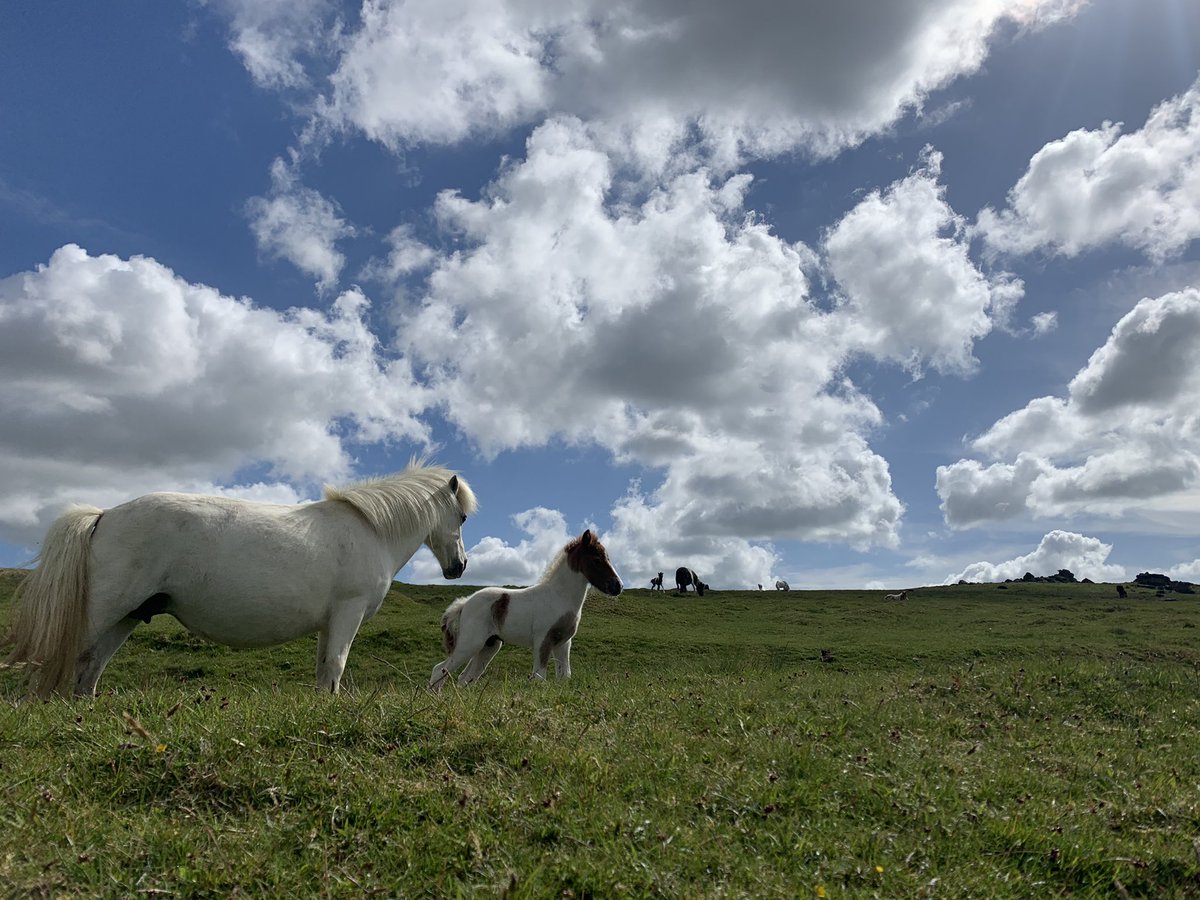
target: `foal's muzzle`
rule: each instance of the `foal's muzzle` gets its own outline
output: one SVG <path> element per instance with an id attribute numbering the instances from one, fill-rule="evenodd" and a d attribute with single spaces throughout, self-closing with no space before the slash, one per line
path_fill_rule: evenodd
<path id="1" fill-rule="evenodd" d="M 605 593 L 611 596 L 617 596 L 621 593 L 623 586 L 619 578 L 614 578 L 609 581 L 608 585 L 604 589 Z"/>
<path id="2" fill-rule="evenodd" d="M 462 576 L 466 567 L 466 557 L 463 560 L 456 562 L 449 566 L 443 568 L 443 577 L 447 579 L 456 579 Z"/>

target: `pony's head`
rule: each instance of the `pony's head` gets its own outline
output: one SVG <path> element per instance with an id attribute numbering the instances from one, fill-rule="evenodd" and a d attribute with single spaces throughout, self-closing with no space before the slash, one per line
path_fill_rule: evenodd
<path id="1" fill-rule="evenodd" d="M 582 573 L 593 587 L 611 596 L 618 596 L 622 590 L 622 583 L 611 563 L 605 548 L 589 529 L 584 531 L 582 535 L 568 543 L 564 549 L 566 560 L 571 570 Z"/>
<path id="2" fill-rule="evenodd" d="M 469 515 L 475 511 L 477 503 L 473 493 L 465 480 L 460 480 L 458 475 L 453 475 L 444 489 L 448 492 L 450 502 L 437 504 L 439 514 L 424 542 L 442 567 L 443 575 L 446 579 L 457 579 L 464 573 L 468 561 L 462 539 L 461 530 Z"/>

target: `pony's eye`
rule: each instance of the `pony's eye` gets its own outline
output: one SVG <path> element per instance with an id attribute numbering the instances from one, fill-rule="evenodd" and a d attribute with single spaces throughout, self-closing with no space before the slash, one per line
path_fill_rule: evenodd
<path id="1" fill-rule="evenodd" d="M 460 524 L 465 524 L 467 517 L 465 514 L 461 514 Z"/>

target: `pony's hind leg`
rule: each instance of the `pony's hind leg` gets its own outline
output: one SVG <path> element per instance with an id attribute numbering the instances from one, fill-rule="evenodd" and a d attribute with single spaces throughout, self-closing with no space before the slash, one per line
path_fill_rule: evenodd
<path id="1" fill-rule="evenodd" d="M 123 644 L 138 624 L 138 619 L 127 616 L 121 619 L 91 640 L 77 659 L 75 672 L 74 695 L 79 696 L 94 696 L 98 682 L 111 658 Z"/>
<path id="2" fill-rule="evenodd" d="M 170 597 L 163 593 L 155 593 L 120 618 L 114 618 L 125 605 L 121 602 L 106 602 L 104 590 L 98 590 L 94 595 L 94 615 L 102 609 L 107 611 L 103 617 L 91 621 L 83 641 L 82 649 L 76 660 L 73 692 L 77 696 L 94 696 L 99 680 L 112 657 L 128 638 L 139 622 L 149 623 L 152 617 L 166 612 Z"/>
<path id="3" fill-rule="evenodd" d="M 496 636 L 491 636 L 484 645 L 472 658 L 469 664 L 460 677 L 459 686 L 465 686 L 477 680 L 484 672 L 491 661 L 503 646 L 503 642 Z"/>

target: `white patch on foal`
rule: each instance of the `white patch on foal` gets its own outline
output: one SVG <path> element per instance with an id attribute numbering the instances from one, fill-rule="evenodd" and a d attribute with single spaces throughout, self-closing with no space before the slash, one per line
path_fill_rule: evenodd
<path id="1" fill-rule="evenodd" d="M 550 656 L 555 658 L 557 678 L 570 677 L 570 650 L 589 585 L 613 597 L 623 590 L 620 579 L 610 562 L 604 546 L 588 529 L 581 536 L 568 543 L 553 560 L 538 584 L 522 589 L 486 587 L 469 596 L 457 599 L 448 607 L 442 619 L 443 645 L 448 657 L 433 667 L 429 687 L 438 692 L 452 673 L 469 661 L 458 682 L 464 686 L 478 679 L 505 642 L 533 650 L 533 678 L 545 679 Z"/>

